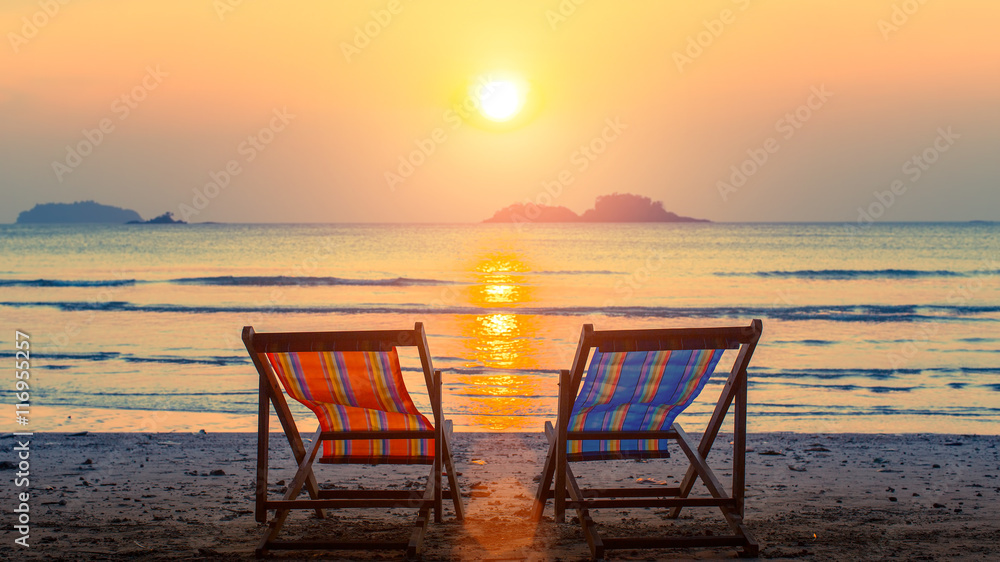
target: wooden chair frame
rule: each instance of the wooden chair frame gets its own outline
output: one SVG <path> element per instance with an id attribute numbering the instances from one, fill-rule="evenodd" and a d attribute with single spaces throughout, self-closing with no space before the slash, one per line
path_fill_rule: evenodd
<path id="1" fill-rule="evenodd" d="M 434 371 L 422 323 L 417 322 L 412 330 L 264 333 L 256 333 L 250 325 L 243 328 L 242 338 L 259 375 L 258 450 L 255 502 L 255 521 L 266 523 L 269 510 L 277 510 L 255 552 L 261 558 L 270 550 L 370 550 L 403 549 L 411 560 L 418 556 L 429 521 L 429 511 L 433 509 L 435 522 L 441 522 L 443 499 L 452 499 L 457 521 L 464 519 L 464 509 L 450 448 L 450 422 L 443 421 L 441 402 L 441 371 Z M 311 444 L 307 449 L 298 430 L 284 394 L 272 366 L 259 354 L 271 352 L 340 351 L 390 351 L 395 347 L 417 347 L 433 413 L 434 430 L 324 432 L 321 428 L 313 435 Z M 435 442 L 433 463 L 424 490 L 320 490 L 312 466 L 322 443 L 331 440 L 366 440 L 370 439 L 431 439 Z M 314 509 L 318 517 L 324 518 L 326 508 L 391 508 L 404 507 L 417 509 L 417 516 L 408 542 L 280 541 L 277 537 L 291 509 Z M 267 499 L 270 406 L 272 405 L 290 445 L 298 468 L 283 497 L 278 500 Z M 442 468 L 447 472 L 448 490 L 442 490 Z M 310 499 L 296 499 L 304 486 Z"/>
<path id="2" fill-rule="evenodd" d="M 564 522 L 566 508 L 575 508 L 586 540 L 595 559 L 603 559 L 605 550 L 615 549 L 709 547 L 728 546 L 740 547 L 744 556 L 756 557 L 760 547 L 744 523 L 747 386 L 747 368 L 762 331 L 762 322 L 755 318 L 748 327 L 685 329 L 595 331 L 590 324 L 584 325 L 571 371 L 561 371 L 556 427 L 546 422 L 546 433 L 550 444 L 531 516 L 534 521 L 540 520 L 548 499 L 553 497 L 556 522 Z M 596 347 L 600 352 L 714 349 L 740 349 L 701 441 L 697 445 L 676 421 L 669 430 L 656 432 L 567 431 L 567 425 L 574 401 L 579 391 L 590 353 Z M 593 440 L 638 439 L 671 439 L 677 441 L 690 463 L 679 487 L 608 488 L 580 488 L 567 460 L 567 440 Z M 670 518 L 678 518 L 682 507 L 718 507 L 732 532 L 732 535 L 617 538 L 602 538 L 589 514 L 591 508 L 626 508 L 653 507 L 670 508 Z M 734 442 L 731 492 L 727 492 L 706 461 L 730 407 L 734 402 Z M 690 492 L 699 477 L 710 493 L 710 497 L 689 497 Z"/>

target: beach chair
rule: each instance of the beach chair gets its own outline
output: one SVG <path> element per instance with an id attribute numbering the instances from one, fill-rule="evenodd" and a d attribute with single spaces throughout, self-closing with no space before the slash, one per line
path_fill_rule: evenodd
<path id="1" fill-rule="evenodd" d="M 576 509 L 584 536 L 595 559 L 601 559 L 608 549 L 628 549 L 739 546 L 744 556 L 756 556 L 760 547 L 743 522 L 745 477 L 747 378 L 746 370 L 763 328 L 760 320 L 755 320 L 747 327 L 597 331 L 585 324 L 571 371 L 561 371 L 556 425 L 546 424 L 549 447 L 531 517 L 538 522 L 548 500 L 553 498 L 555 521 L 564 522 L 566 508 Z M 683 507 L 717 507 L 732 533 L 721 535 L 612 538 L 601 537 L 589 512 L 598 508 L 650 508 L 669 508 L 668 517 L 677 518 Z M 675 439 L 690 463 L 678 488 L 661 485 L 626 488 L 581 488 L 570 466 L 571 462 L 622 459 L 668 458 L 667 443 Z M 697 443 L 674 421 L 677 415 L 692 403 L 707 382 L 727 349 L 737 349 L 735 361 L 703 435 Z M 706 461 L 729 409 L 735 401 L 731 489 L 728 493 Z M 701 480 L 709 495 L 694 497 L 691 493 L 697 479 Z M 584 368 L 593 349 L 593 354 L 585 375 Z"/>
<path id="2" fill-rule="evenodd" d="M 442 421 L 440 370 L 434 372 L 422 324 L 417 322 L 412 330 L 333 332 L 257 333 L 248 325 L 241 335 L 259 375 L 258 446 L 255 513 L 257 522 L 266 523 L 269 509 L 276 512 L 255 552 L 259 558 L 272 549 L 315 550 L 405 549 L 408 559 L 418 556 L 432 509 L 436 523 L 442 520 L 442 500 L 452 499 L 456 519 L 463 520 L 463 507 L 449 444 L 450 425 Z M 290 509 L 314 510 L 321 519 L 326 508 L 397 508 L 414 508 L 417 514 L 408 542 L 305 541 L 277 540 Z M 314 462 L 334 464 L 427 464 L 432 466 L 423 490 L 375 489 L 367 482 L 358 490 L 320 489 L 313 467 Z M 291 447 L 298 470 L 281 499 L 268 499 L 269 423 L 272 405 Z M 432 420 L 419 413 L 405 388 L 396 347 L 417 347 L 432 412 Z M 308 446 L 303 442 L 285 397 L 285 393 L 309 408 L 319 418 L 319 427 Z M 447 473 L 448 489 L 442 489 L 442 471 Z M 309 499 L 297 498 L 303 487 L 307 490 Z"/>

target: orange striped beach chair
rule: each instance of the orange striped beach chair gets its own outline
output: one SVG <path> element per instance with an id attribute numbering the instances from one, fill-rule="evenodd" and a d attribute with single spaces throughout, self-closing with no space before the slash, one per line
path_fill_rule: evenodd
<path id="1" fill-rule="evenodd" d="M 244 327 L 242 338 L 259 375 L 258 450 L 255 513 L 257 522 L 266 523 L 270 509 L 276 512 L 255 552 L 259 558 L 271 550 L 405 549 L 409 559 L 418 556 L 433 508 L 435 522 L 442 521 L 443 499 L 452 499 L 456 519 L 463 520 L 463 507 L 449 444 L 450 424 L 441 418 L 441 371 L 434 371 L 422 324 L 417 322 L 412 330 L 333 332 L 258 333 L 250 326 Z M 365 542 L 329 540 L 290 541 L 277 539 L 291 509 L 313 510 L 322 519 L 327 508 L 399 508 L 416 508 L 417 517 L 408 542 Z M 367 485 L 358 490 L 320 489 L 314 470 L 313 461 L 326 464 L 426 464 L 432 466 L 423 490 L 375 489 Z M 268 499 L 269 421 L 272 406 L 287 438 L 298 468 L 282 499 Z M 404 384 L 396 347 L 417 347 L 432 412 L 431 419 L 417 410 Z M 311 410 L 318 418 L 319 426 L 307 448 L 301 437 L 285 397 L 285 393 Z M 447 473 L 448 489 L 442 489 L 442 473 Z M 303 487 L 307 490 L 309 499 L 297 498 Z"/>
<path id="2" fill-rule="evenodd" d="M 539 521 L 549 499 L 553 499 L 555 520 L 563 523 L 567 507 L 575 509 L 593 557 L 600 560 L 608 549 L 627 549 L 730 546 L 742 548 L 742 555 L 757 556 L 760 547 L 743 522 L 745 481 L 747 368 L 762 331 L 761 320 L 753 320 L 749 326 L 718 328 L 597 331 L 585 324 L 571 371 L 561 371 L 556 427 L 547 422 L 545 429 L 550 444 L 532 511 L 532 520 Z M 668 517 L 677 518 L 683 507 L 716 507 L 720 510 L 732 534 L 724 535 L 602 538 L 589 512 L 594 508 L 669 508 Z M 581 488 L 569 464 L 573 462 L 624 459 L 649 459 L 670 457 L 666 444 L 674 439 L 690 462 L 678 488 L 662 485 L 625 488 Z M 733 366 L 702 437 L 697 444 L 674 419 L 694 401 L 716 369 L 726 349 L 736 350 Z M 730 408 L 735 402 L 731 490 L 727 491 L 706 460 Z M 690 494 L 699 477 L 709 495 L 695 497 Z"/>

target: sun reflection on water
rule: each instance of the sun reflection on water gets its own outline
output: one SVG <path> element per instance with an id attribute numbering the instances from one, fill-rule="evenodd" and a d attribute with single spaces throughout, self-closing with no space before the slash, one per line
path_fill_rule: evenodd
<path id="1" fill-rule="evenodd" d="M 482 314 L 464 315 L 458 319 L 468 347 L 467 366 L 486 368 L 483 373 L 458 376 L 460 382 L 468 385 L 466 394 L 471 401 L 472 423 L 494 430 L 520 429 L 526 421 L 521 415 L 531 406 L 528 397 L 537 395 L 537 385 L 533 379 L 520 374 L 518 370 L 538 368 L 538 318 L 532 315 L 518 314 L 517 309 L 533 300 L 533 289 L 525 274 L 531 269 L 515 251 L 494 251 L 486 254 L 472 267 L 470 273 L 474 281 L 468 288 L 467 296 L 469 304 L 480 308 L 497 310 Z"/>

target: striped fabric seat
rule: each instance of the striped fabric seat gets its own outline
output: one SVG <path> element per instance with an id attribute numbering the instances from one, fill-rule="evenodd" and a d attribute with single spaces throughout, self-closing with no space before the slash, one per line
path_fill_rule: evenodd
<path id="1" fill-rule="evenodd" d="M 568 431 L 668 431 L 677 415 L 693 402 L 711 376 L 723 353 L 721 349 L 688 350 L 633 352 L 602 352 L 595 350 L 581 388 L 573 406 L 567 427 Z M 567 441 L 567 461 L 655 458 L 668 457 L 667 440 L 571 440 Z"/>
<path id="2" fill-rule="evenodd" d="M 299 352 L 265 353 L 269 362 L 286 392 L 315 413 L 324 432 L 357 431 L 433 430 L 433 424 L 416 409 L 404 385 L 397 353 L 394 347 L 391 351 Z M 379 440 L 325 440 L 320 463 L 406 464 L 434 464 L 434 441 L 429 439 L 383 439 Z"/>

